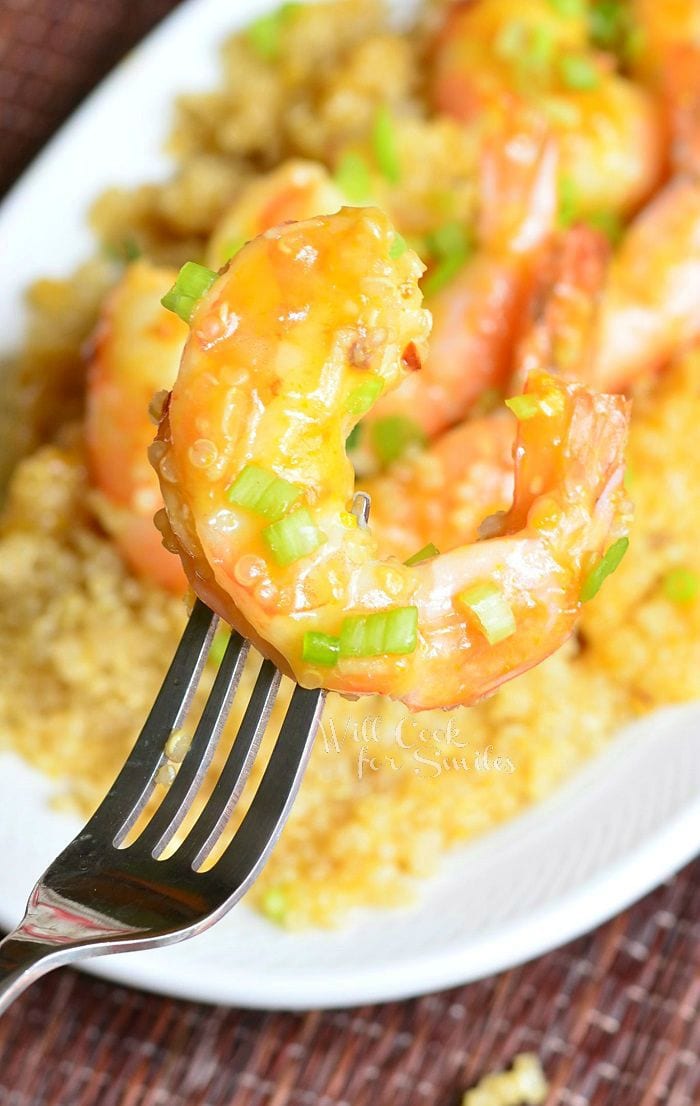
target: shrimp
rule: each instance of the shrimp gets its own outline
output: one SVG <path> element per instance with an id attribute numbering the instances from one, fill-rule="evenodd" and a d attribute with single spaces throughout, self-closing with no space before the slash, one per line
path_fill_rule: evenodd
<path id="1" fill-rule="evenodd" d="M 346 202 L 342 193 L 323 166 L 314 162 L 298 159 L 285 162 L 278 168 L 248 185 L 224 215 L 212 234 L 208 248 L 207 263 L 218 270 L 244 243 L 276 225 L 289 221 L 298 221 L 335 212 Z"/>
<path id="2" fill-rule="evenodd" d="M 178 365 L 188 330 L 184 323 L 161 306 L 160 300 L 176 276 L 170 269 L 154 267 L 142 260 L 129 265 L 119 283 L 108 296 L 94 337 L 87 375 L 86 443 L 90 476 L 96 490 L 92 500 L 99 520 L 114 539 L 124 559 L 136 573 L 173 592 L 184 593 L 187 583 L 179 559 L 164 549 L 152 517 L 162 504 L 158 482 L 148 461 L 147 451 L 155 433 L 148 406 L 158 390 L 170 388 L 177 374 Z"/>
<path id="3" fill-rule="evenodd" d="M 619 390 L 629 387 L 638 376 L 663 368 L 676 352 L 694 343 L 700 336 L 700 69 L 700 47 L 683 46 L 670 52 L 664 82 L 673 132 L 674 176 L 631 224 L 610 263 L 587 353 L 577 375 L 593 388 Z"/>
<path id="4" fill-rule="evenodd" d="M 516 121 L 507 143 L 490 143 L 485 150 L 481 168 L 479 250 L 448 285 L 427 300 L 434 321 L 429 355 L 421 372 L 411 375 L 397 390 L 382 398 L 365 421 L 365 440 L 381 434 L 382 420 L 399 416 L 416 424 L 427 439 L 463 419 L 485 390 L 502 390 L 511 369 L 512 351 L 535 260 L 555 228 L 557 207 L 556 149 L 541 127 L 528 130 Z"/>
<path id="5" fill-rule="evenodd" d="M 388 470 L 360 482 L 359 489 L 370 496 L 372 524 L 378 535 L 383 553 L 405 560 L 424 548 L 434 546 L 444 553 L 457 545 L 477 540 L 483 518 L 506 510 L 512 502 L 514 482 L 513 448 L 516 441 L 512 417 L 504 410 L 464 422 L 441 435 L 424 450 L 406 455 Z"/>
<path id="6" fill-rule="evenodd" d="M 167 540 L 179 552 L 192 587 L 204 600 L 305 686 L 324 686 L 350 695 L 378 693 L 397 698 L 414 710 L 472 703 L 556 650 L 574 630 L 584 584 L 604 570 L 611 542 L 622 541 L 628 519 L 621 478 L 629 409 L 624 398 L 598 396 L 543 374 L 531 374 L 516 455 L 515 493 L 511 511 L 490 524 L 491 539 L 458 548 L 415 566 L 382 555 L 372 527 L 362 528 L 348 512 L 355 480 L 343 446 L 349 430 L 378 393 L 398 384 L 424 352 L 430 322 L 417 283 L 423 267 L 412 250 L 396 251 L 396 237 L 386 215 L 371 209 L 349 209 L 328 217 L 274 229 L 243 247 L 196 305 L 182 363 L 150 454 L 164 493 Z"/>
<path id="7" fill-rule="evenodd" d="M 650 0 L 629 0 L 628 63 L 632 72 L 644 81 L 657 86 L 662 81 L 668 60 L 679 46 L 700 47 L 700 6 L 696 0 Z"/>
<path id="8" fill-rule="evenodd" d="M 575 196 L 577 211 L 582 215 L 602 211 L 630 215 L 653 191 L 665 171 L 665 137 L 662 113 L 653 92 L 612 71 L 613 56 L 594 52 L 589 48 L 585 6 L 572 15 L 546 0 L 468 0 L 449 7 L 435 44 L 432 77 L 433 99 L 438 109 L 478 129 L 508 116 L 508 104 L 514 100 L 524 103 L 547 120 L 560 147 L 560 182 Z"/>

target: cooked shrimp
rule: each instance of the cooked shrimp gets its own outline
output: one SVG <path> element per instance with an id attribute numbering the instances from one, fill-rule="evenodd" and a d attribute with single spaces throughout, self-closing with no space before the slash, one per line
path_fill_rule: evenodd
<path id="1" fill-rule="evenodd" d="M 591 387 L 619 390 L 629 386 L 639 376 L 663 367 L 675 353 L 700 338 L 700 138 L 700 48 L 682 47 L 668 57 L 665 84 L 674 139 L 675 176 L 630 225 L 610 265 L 588 354 L 579 374 Z"/>
<path id="2" fill-rule="evenodd" d="M 632 72 L 655 85 L 661 80 L 670 55 L 680 46 L 700 47 L 700 5 L 694 0 L 629 0 L 629 28 L 627 59 Z"/>
<path id="3" fill-rule="evenodd" d="M 208 264 L 218 270 L 244 243 L 271 228 L 288 221 L 298 221 L 338 211 L 346 201 L 326 169 L 318 163 L 298 159 L 288 161 L 269 173 L 246 186 L 215 228 L 208 247 Z"/>
<path id="4" fill-rule="evenodd" d="M 583 592 L 603 574 L 626 526 L 622 459 L 628 416 L 626 400 L 597 396 L 539 373 L 530 378 L 516 460 L 516 493 L 511 511 L 491 524 L 493 538 L 408 567 L 381 555 L 376 537 L 347 514 L 355 480 L 344 450 L 346 436 L 366 405 L 405 376 L 407 364 L 421 359 L 429 326 L 417 283 L 422 267 L 412 250 L 397 255 L 395 234 L 379 211 L 357 209 L 273 230 L 243 247 L 195 308 L 183 361 L 150 456 L 160 476 L 172 545 L 178 549 L 194 590 L 305 686 L 322 685 L 348 694 L 381 693 L 400 699 L 413 710 L 472 702 L 553 652 L 573 631 Z"/>
<path id="5" fill-rule="evenodd" d="M 179 559 L 164 549 L 152 517 L 162 504 L 158 482 L 148 460 L 148 448 L 153 438 L 153 423 L 149 415 L 149 405 L 156 391 L 169 388 L 175 379 L 188 329 L 182 321 L 161 306 L 160 300 L 173 281 L 174 272 L 139 261 L 129 266 L 106 300 L 95 335 L 87 376 L 86 436 L 90 474 L 97 491 L 93 501 L 99 517 L 133 571 L 174 592 L 185 592 L 186 582 Z"/>
<path id="6" fill-rule="evenodd" d="M 528 132 L 516 122 L 505 144 L 489 143 L 483 157 L 480 188 L 481 208 L 478 251 L 449 284 L 427 300 L 434 320 L 429 355 L 421 372 L 411 375 L 397 390 L 380 399 L 363 425 L 365 445 L 382 433 L 383 420 L 398 416 L 416 424 L 427 439 L 463 418 L 486 389 L 503 389 L 511 369 L 513 348 L 534 262 L 555 227 L 557 206 L 556 150 L 539 126 Z"/>
<path id="7" fill-rule="evenodd" d="M 435 46 L 433 64 L 433 95 L 437 108 L 478 129 L 508 117 L 508 105 L 517 99 L 548 120 L 560 149 L 560 179 L 575 196 L 579 215 L 602 211 L 628 214 L 650 195 L 665 170 L 664 122 L 655 95 L 613 71 L 613 57 L 595 52 L 588 47 L 585 4 L 572 14 L 545 0 L 468 0 L 449 6 Z"/>
<path id="8" fill-rule="evenodd" d="M 426 547 L 435 546 L 442 552 L 477 539 L 480 525 L 485 517 L 507 510 L 513 499 L 515 430 L 512 417 L 503 409 L 490 415 L 466 421 L 441 435 L 425 449 L 407 455 L 385 472 L 361 482 L 359 488 L 370 495 L 372 525 L 379 538 L 382 552 L 404 560 Z"/>

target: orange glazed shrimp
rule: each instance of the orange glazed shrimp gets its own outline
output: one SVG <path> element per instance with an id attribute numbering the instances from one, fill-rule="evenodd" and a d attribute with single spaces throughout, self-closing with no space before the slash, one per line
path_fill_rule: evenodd
<path id="1" fill-rule="evenodd" d="M 376 537 L 348 514 L 355 480 L 343 446 L 348 433 L 370 402 L 405 376 L 407 363 L 421 359 L 429 324 L 417 283 L 422 267 L 412 250 L 398 251 L 392 226 L 379 211 L 356 209 L 271 231 L 245 246 L 195 305 L 183 361 L 150 456 L 161 481 L 170 534 L 195 592 L 305 686 L 324 686 L 347 694 L 378 693 L 398 698 L 414 710 L 471 703 L 554 651 L 572 632 L 582 599 L 589 597 L 624 550 L 625 511 L 622 456 L 628 420 L 627 403 L 534 373 L 521 400 L 521 433 L 516 455 L 516 491 L 512 510 L 491 526 L 500 535 L 411 566 L 381 555 Z"/>
<path id="2" fill-rule="evenodd" d="M 153 423 L 149 415 L 149 404 L 158 390 L 169 388 L 173 383 L 188 330 L 185 324 L 159 303 L 175 276 L 169 268 L 156 268 L 141 260 L 128 267 L 119 283 L 109 295 L 96 331 L 87 376 L 86 438 L 90 476 L 98 492 L 94 499 L 97 514 L 131 568 L 139 575 L 180 594 L 186 590 L 186 581 L 179 559 L 163 548 L 161 537 L 152 519 L 162 503 L 158 482 L 148 461 L 148 448 L 153 438 Z"/>
<path id="3" fill-rule="evenodd" d="M 662 368 L 677 351 L 695 342 L 700 335 L 700 111 L 700 47 L 683 46 L 670 52 L 665 69 L 665 85 L 673 136 L 674 177 L 633 221 L 611 261 L 588 351 L 578 375 L 592 387 L 616 390 L 629 386 L 639 375 Z"/>
<path id="4" fill-rule="evenodd" d="M 461 0 L 448 8 L 434 48 L 432 87 L 436 108 L 477 128 L 503 111 L 503 105 L 516 98 L 549 122 L 560 150 L 560 179 L 574 192 L 580 214 L 601 211 L 629 214 L 650 195 L 665 169 L 665 140 L 663 117 L 654 94 L 613 71 L 615 58 L 589 49 L 586 5 L 558 5 L 547 0 Z"/>
<path id="5" fill-rule="evenodd" d="M 478 251 L 448 285 L 427 300 L 434 321 L 428 358 L 421 372 L 411 375 L 398 389 L 381 399 L 363 423 L 364 444 L 380 446 L 386 420 L 399 417 L 417 425 L 427 439 L 462 419 L 486 389 L 503 389 L 511 368 L 513 347 L 535 260 L 553 231 L 557 212 L 556 149 L 540 127 L 525 129 L 515 123 L 507 140 L 489 143 L 482 159 L 480 195 L 482 203 Z"/>

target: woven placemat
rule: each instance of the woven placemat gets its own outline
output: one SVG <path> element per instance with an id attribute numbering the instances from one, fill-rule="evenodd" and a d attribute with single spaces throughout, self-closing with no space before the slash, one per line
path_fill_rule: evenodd
<path id="1" fill-rule="evenodd" d="M 552 1086 L 550 1106 L 700 1106 L 700 860 L 604 927 L 528 965 L 469 986 L 409 1002 L 302 1015 L 225 1010 L 159 998 L 64 971 L 37 984 L 0 1022 L 0 1106 L 364 1106 L 457 1106 L 462 1091 L 487 1071 L 506 1067 L 519 1051 L 536 1051 L 541 1058 Z M 101 75 L 175 4 L 167 0 L 0 0 L 0 192 L 7 188 L 27 161 Z"/>

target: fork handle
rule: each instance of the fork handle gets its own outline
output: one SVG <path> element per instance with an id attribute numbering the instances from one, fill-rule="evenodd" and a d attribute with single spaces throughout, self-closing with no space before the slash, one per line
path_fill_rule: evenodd
<path id="1" fill-rule="evenodd" d="M 49 971 L 72 958 L 69 950 L 28 936 L 21 925 L 0 942 L 0 1016 L 15 999 L 36 980 Z"/>

